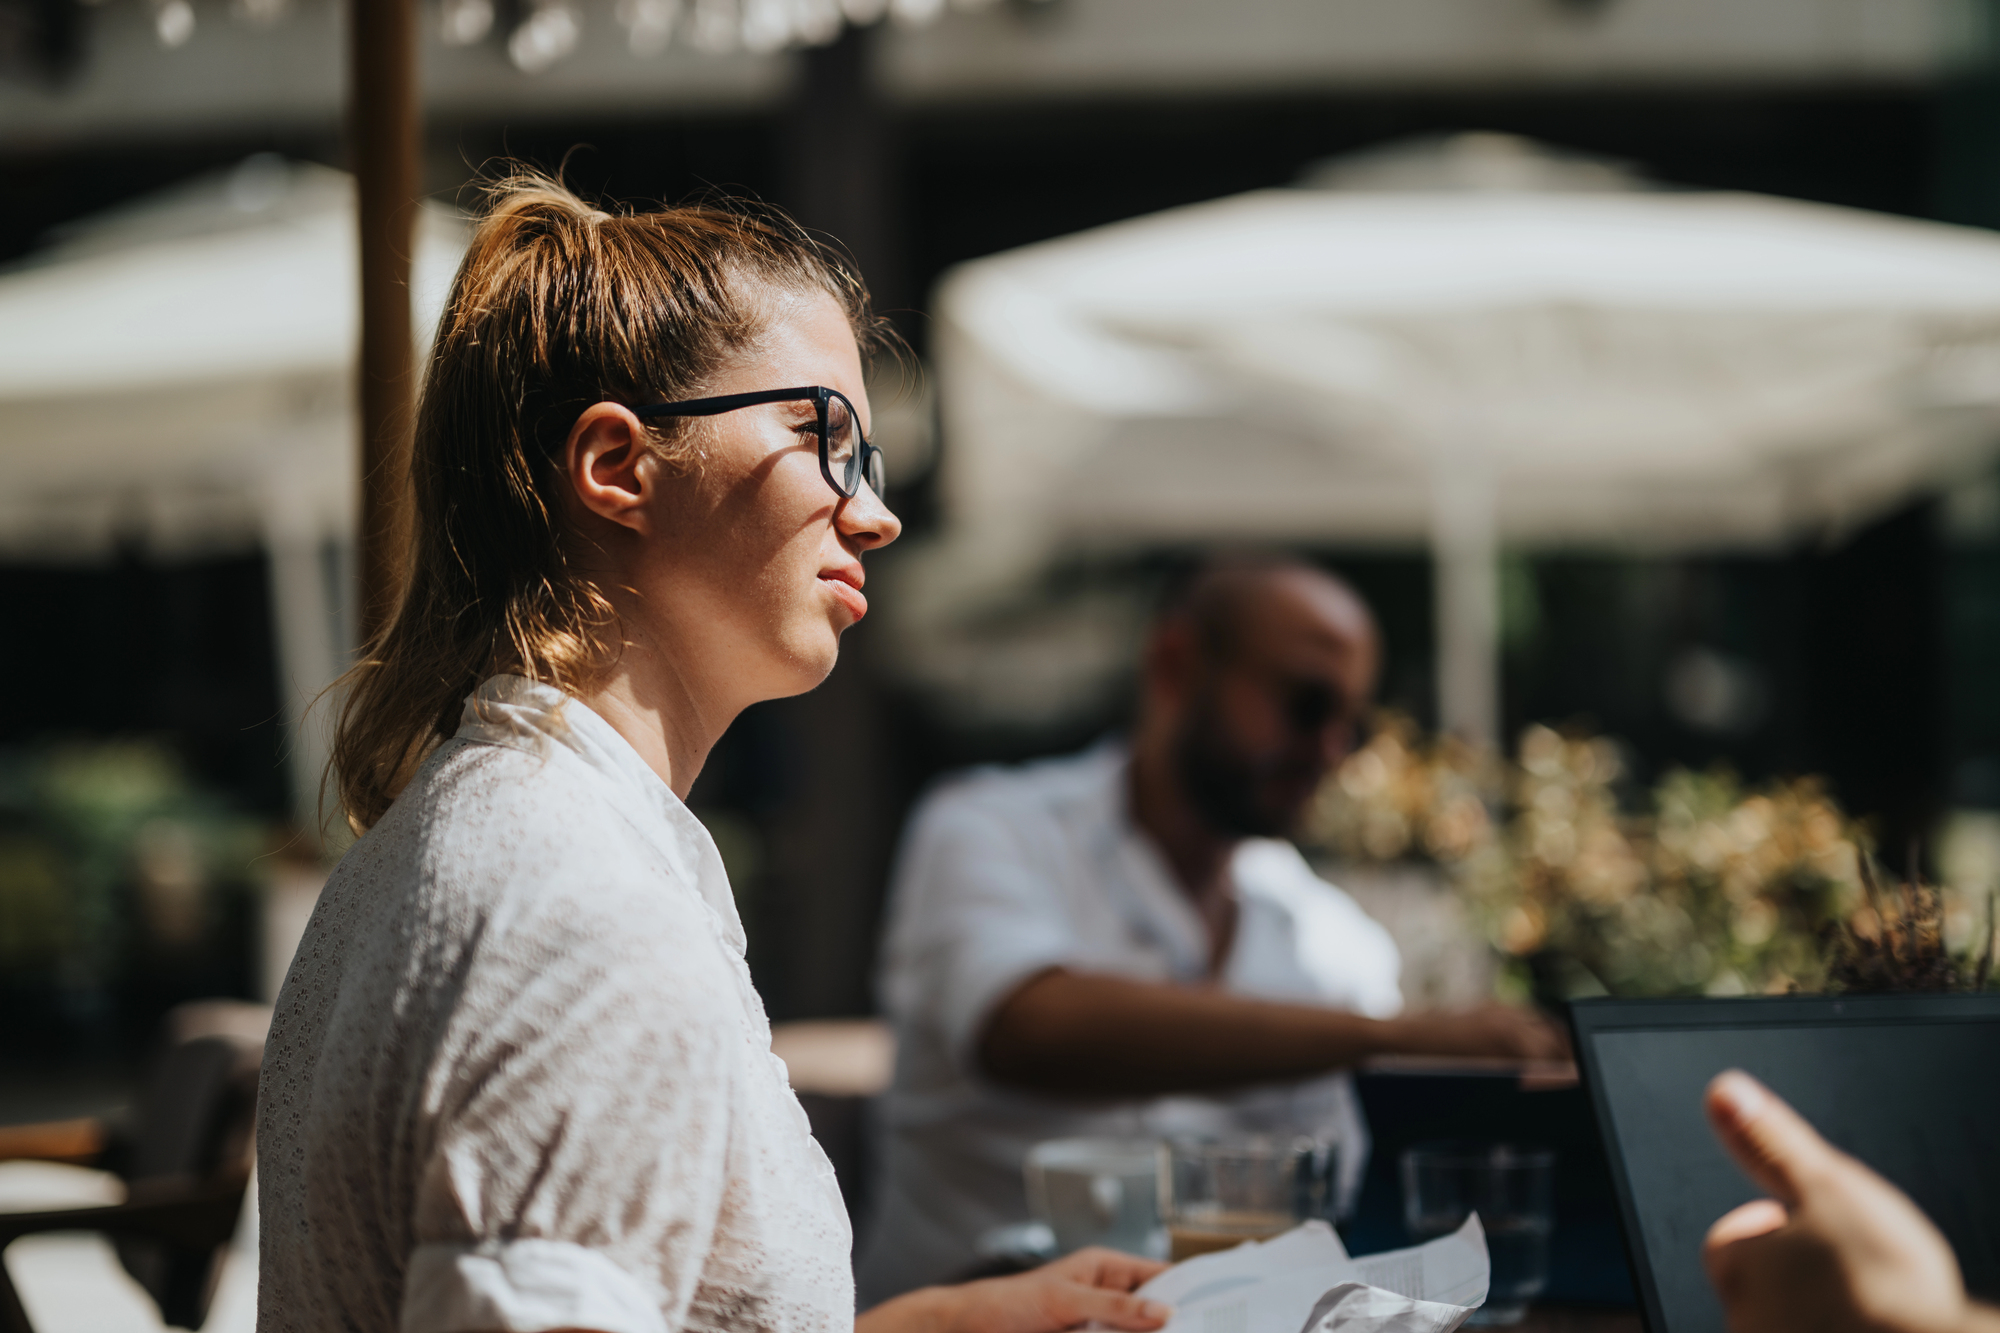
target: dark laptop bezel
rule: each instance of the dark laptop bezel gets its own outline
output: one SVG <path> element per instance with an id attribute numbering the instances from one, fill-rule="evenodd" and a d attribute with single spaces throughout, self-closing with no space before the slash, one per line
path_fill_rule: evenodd
<path id="1" fill-rule="evenodd" d="M 1886 1023 L 2000 1022 L 2000 994 L 1984 994 L 1623 999 L 1605 998 L 1578 1000 L 1569 1005 L 1575 1057 L 1590 1099 L 1616 1195 L 1627 1255 L 1648 1333 L 1669 1333 L 1643 1238 L 1639 1214 L 1602 1077 L 1590 1039 L 1600 1033 L 1656 1030 L 1684 1031 L 1735 1026 L 1778 1027 L 1824 1027 L 1847 1021 Z"/>

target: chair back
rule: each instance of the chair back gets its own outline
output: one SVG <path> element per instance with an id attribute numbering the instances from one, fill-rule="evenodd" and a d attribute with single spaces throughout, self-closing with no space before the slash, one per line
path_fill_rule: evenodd
<path id="1" fill-rule="evenodd" d="M 135 1199 L 155 1190 L 202 1183 L 229 1184 L 239 1191 L 247 1186 L 253 1149 L 256 1080 L 262 1052 L 261 1039 L 243 1029 L 240 1015 L 228 1014 L 219 1023 L 202 1011 L 214 1007 L 190 1005 L 168 1016 L 168 1036 L 137 1106 L 122 1170 Z M 116 1240 L 119 1261 L 159 1306 L 164 1324 L 197 1330 L 206 1319 L 228 1243 L 193 1249 L 129 1235 Z"/>

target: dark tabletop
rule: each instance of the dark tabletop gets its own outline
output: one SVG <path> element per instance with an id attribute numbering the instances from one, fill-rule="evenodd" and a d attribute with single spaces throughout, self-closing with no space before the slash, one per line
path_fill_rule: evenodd
<path id="1" fill-rule="evenodd" d="M 1513 1326 L 1520 1333 L 1642 1333 L 1643 1327 L 1639 1311 L 1627 1308 L 1604 1308 L 1560 1306 L 1532 1309 L 1521 1324 Z"/>

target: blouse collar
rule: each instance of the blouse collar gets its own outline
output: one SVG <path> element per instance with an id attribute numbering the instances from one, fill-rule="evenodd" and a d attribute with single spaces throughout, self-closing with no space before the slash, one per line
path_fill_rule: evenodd
<path id="1" fill-rule="evenodd" d="M 689 881 L 719 920 L 725 941 L 741 956 L 747 944 L 722 860 L 707 829 L 618 731 L 585 704 L 552 686 L 516 675 L 502 674 L 487 678 L 465 702 L 457 735 L 460 740 L 498 745 L 540 755 L 567 754 L 582 762 L 600 781 L 612 806 Z"/>

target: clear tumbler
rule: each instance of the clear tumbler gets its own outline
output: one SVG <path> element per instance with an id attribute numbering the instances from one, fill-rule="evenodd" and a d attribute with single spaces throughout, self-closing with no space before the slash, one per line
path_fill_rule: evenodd
<path id="1" fill-rule="evenodd" d="M 1170 1257 L 1176 1261 L 1280 1234 L 1308 1218 L 1327 1216 L 1336 1155 L 1311 1138 L 1247 1137 L 1231 1139 L 1171 1141 L 1160 1148 L 1160 1211 L 1170 1239 Z"/>
<path id="2" fill-rule="evenodd" d="M 1547 1149 L 1498 1144 L 1443 1143 L 1417 1146 L 1403 1153 L 1400 1161 L 1405 1224 L 1418 1242 L 1453 1232 L 1475 1211 L 1483 1229 L 1491 1263 L 1489 1293 L 1485 1303 L 1467 1322 L 1474 1325 L 1505 1325 L 1519 1322 L 1547 1282 L 1549 1239 L 1553 1225 L 1553 1180 L 1555 1153 Z"/>
<path id="3" fill-rule="evenodd" d="M 1090 1245 L 1101 1245 L 1139 1255 L 1154 1255 L 1159 1222 L 1156 1181 L 1156 1140 L 1081 1139 L 1048 1140 L 1029 1150 L 1024 1172 L 1027 1195 L 1033 1215 L 1052 1229 L 1058 1252 L 1065 1253 Z"/>

